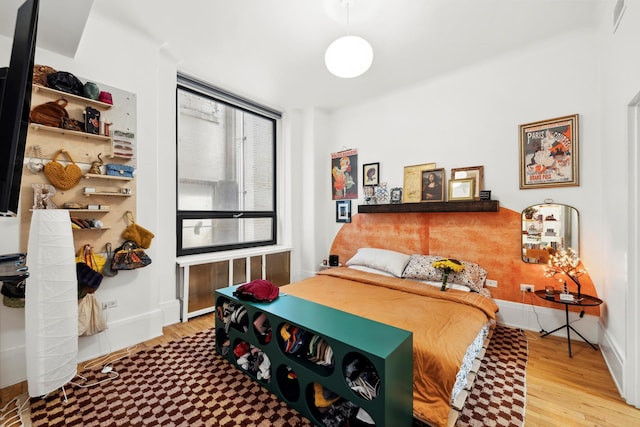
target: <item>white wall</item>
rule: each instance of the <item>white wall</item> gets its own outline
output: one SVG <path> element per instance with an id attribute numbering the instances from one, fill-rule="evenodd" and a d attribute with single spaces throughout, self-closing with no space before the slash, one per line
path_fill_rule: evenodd
<path id="1" fill-rule="evenodd" d="M 176 320 L 179 312 L 175 294 L 175 233 L 158 232 L 167 221 L 165 213 L 175 217 L 173 188 L 175 179 L 171 177 L 175 169 L 175 132 L 171 131 L 175 118 L 175 64 L 172 70 L 154 43 L 128 31 L 117 23 L 91 15 L 74 60 L 41 49 L 36 52 L 36 63 L 43 64 L 137 94 L 137 222 L 157 234 L 148 253 L 154 261 L 150 267 L 105 279 L 97 295 L 99 300 L 118 298 L 118 307 L 106 312 L 109 328 L 105 333 L 90 337 L 80 337 L 78 359 L 83 360 L 160 335 L 163 324 Z M 0 388 L 24 380 L 24 310 L 9 308 L 2 305 L 0 309 Z M 0 254 L 19 251 L 19 226 L 17 218 L 0 218 Z M 9 56 L 10 41 L 3 38 L 0 42 L 0 57 Z M 174 316 L 165 322 L 162 309 Z M 169 170 L 169 176 L 165 177 L 161 170 Z M 161 150 L 157 149 L 160 144 L 168 147 Z M 175 228 L 173 219 L 170 230 Z"/>

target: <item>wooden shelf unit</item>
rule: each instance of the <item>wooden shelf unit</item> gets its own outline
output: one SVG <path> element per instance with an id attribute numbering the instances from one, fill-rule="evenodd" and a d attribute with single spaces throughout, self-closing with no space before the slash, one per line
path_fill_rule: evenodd
<path id="1" fill-rule="evenodd" d="M 103 135 L 99 135 L 78 131 L 71 130 L 62 128 L 53 127 L 35 123 L 31 123 L 30 126 L 32 130 L 39 131 L 43 131 L 57 133 L 62 135 L 69 136 L 91 140 L 98 142 L 111 142 L 111 137 Z"/>
<path id="2" fill-rule="evenodd" d="M 33 88 L 33 92 L 41 92 L 49 96 L 61 98 L 66 99 L 69 101 L 75 101 L 97 107 L 101 109 L 111 109 L 113 105 L 89 98 L 82 97 L 43 86 L 35 84 L 34 83 Z"/>
<path id="3" fill-rule="evenodd" d="M 405 203 L 397 204 L 358 205 L 358 213 L 398 213 L 421 212 L 432 212 L 436 213 L 451 212 L 499 212 L 499 201 L 495 200 L 489 200 L 487 201 L 460 201 L 438 202 Z"/>

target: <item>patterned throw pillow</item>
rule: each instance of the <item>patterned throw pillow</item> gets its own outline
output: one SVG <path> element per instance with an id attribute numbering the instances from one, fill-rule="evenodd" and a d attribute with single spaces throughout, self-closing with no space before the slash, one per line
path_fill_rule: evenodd
<path id="1" fill-rule="evenodd" d="M 432 266 L 433 262 L 447 257 L 432 255 L 423 255 L 415 254 L 411 256 L 403 274 L 404 278 L 442 282 L 443 277 L 443 273 L 441 269 L 437 269 Z M 480 292 L 484 285 L 488 272 L 479 265 L 469 261 L 459 260 L 466 268 L 461 272 L 453 272 L 449 274 L 448 283 L 463 285 L 468 287 L 473 291 Z"/>

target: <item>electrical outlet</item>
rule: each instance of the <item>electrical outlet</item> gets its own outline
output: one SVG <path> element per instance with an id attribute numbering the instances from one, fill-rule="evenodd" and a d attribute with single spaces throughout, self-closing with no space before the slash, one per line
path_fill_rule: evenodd
<path id="1" fill-rule="evenodd" d="M 486 287 L 498 287 L 498 280 L 486 279 L 485 284 Z"/>
<path id="2" fill-rule="evenodd" d="M 115 298 L 114 300 L 103 301 L 101 306 L 103 310 L 109 309 L 110 308 L 114 308 L 118 306 L 118 302 Z"/>
<path id="3" fill-rule="evenodd" d="M 534 285 L 528 284 L 521 284 L 520 287 L 521 291 L 524 292 L 533 292 L 534 290 Z"/>

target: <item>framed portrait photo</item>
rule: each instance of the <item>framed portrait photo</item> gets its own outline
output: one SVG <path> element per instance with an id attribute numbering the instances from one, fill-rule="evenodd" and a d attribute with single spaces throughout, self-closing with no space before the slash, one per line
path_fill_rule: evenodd
<path id="1" fill-rule="evenodd" d="M 445 201 L 445 181 L 446 181 L 444 168 L 439 168 L 441 169 L 426 170 L 422 172 L 421 179 L 421 201 L 424 202 Z"/>
<path id="2" fill-rule="evenodd" d="M 379 163 L 370 163 L 368 164 L 363 164 L 363 186 L 374 186 L 379 185 Z"/>
<path id="3" fill-rule="evenodd" d="M 426 163 L 422 164 L 409 166 L 405 166 L 404 169 L 403 194 L 402 193 L 404 203 L 419 202 L 422 200 L 422 174 L 424 171 L 436 169 L 436 163 Z"/>
<path id="4" fill-rule="evenodd" d="M 336 222 L 347 223 L 351 223 L 351 200 L 340 200 L 336 202 Z"/>
<path id="5" fill-rule="evenodd" d="M 475 178 L 464 178 L 462 179 L 453 179 L 449 181 L 449 186 L 448 197 L 450 201 L 474 200 L 474 190 Z"/>
<path id="6" fill-rule="evenodd" d="M 473 178 L 475 179 L 474 186 L 474 193 L 473 198 L 476 200 L 480 200 L 480 193 L 484 188 L 484 166 L 471 166 L 473 167 L 453 168 L 451 170 L 451 174 L 450 179 L 453 180 L 458 179 Z"/>
<path id="7" fill-rule="evenodd" d="M 575 114 L 521 125 L 519 126 L 520 134 L 519 148 L 520 158 L 520 189 L 568 186 L 579 186 L 579 115 Z"/>

